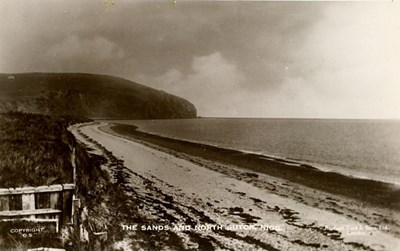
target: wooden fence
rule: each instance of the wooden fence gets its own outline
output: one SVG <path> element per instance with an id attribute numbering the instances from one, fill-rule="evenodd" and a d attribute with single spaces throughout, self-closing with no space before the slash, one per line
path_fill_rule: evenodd
<path id="1" fill-rule="evenodd" d="M 73 184 L 58 184 L 58 185 L 31 187 L 16 188 L 0 189 L 0 220 L 5 221 L 12 221 L 22 219 L 26 219 L 35 222 L 55 222 L 57 233 L 60 229 L 60 225 L 71 223 L 72 213 L 72 203 L 75 185 Z"/>
<path id="2" fill-rule="evenodd" d="M 65 251 L 65 249 L 53 248 L 44 248 L 43 247 L 39 248 L 27 249 L 27 251 Z"/>

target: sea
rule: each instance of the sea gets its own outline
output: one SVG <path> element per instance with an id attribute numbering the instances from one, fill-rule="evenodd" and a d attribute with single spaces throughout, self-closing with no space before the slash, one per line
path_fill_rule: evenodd
<path id="1" fill-rule="evenodd" d="M 277 119 L 255 118 L 199 118 L 195 119 L 153 120 L 137 120 L 113 121 L 117 123 L 136 125 L 139 131 L 187 141 L 211 145 L 223 148 L 238 150 L 244 152 L 256 153 L 268 157 L 284 159 L 314 166 L 322 171 L 331 171 L 359 178 L 377 180 L 400 185 L 400 120 L 394 120 L 303 119 Z"/>

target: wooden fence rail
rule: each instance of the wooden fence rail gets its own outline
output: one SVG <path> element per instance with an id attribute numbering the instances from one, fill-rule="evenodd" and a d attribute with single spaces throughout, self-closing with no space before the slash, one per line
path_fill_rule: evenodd
<path id="1" fill-rule="evenodd" d="M 38 222 L 42 221 L 47 223 L 49 219 L 56 220 L 57 230 L 58 232 L 60 224 L 64 224 L 71 223 L 72 206 L 72 202 L 75 186 L 74 184 L 60 184 L 56 185 L 34 187 L 12 188 L 6 188 L 0 189 L 0 220 L 6 221 L 22 219 L 31 219 Z"/>

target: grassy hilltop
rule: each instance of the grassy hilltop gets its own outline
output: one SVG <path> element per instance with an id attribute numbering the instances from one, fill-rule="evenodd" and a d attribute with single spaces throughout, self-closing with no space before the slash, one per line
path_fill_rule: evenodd
<path id="1" fill-rule="evenodd" d="M 76 73 L 24 73 L 22 74 L 0 74 L 0 112 L 13 111 L 18 111 L 38 113 L 52 115 L 75 115 L 96 118 L 139 119 L 196 118 L 196 109 L 193 104 L 182 98 L 157 90 L 120 78 L 103 75 Z"/>

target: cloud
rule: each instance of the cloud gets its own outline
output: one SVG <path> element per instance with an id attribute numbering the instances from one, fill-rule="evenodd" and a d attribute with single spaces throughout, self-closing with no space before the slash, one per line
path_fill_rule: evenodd
<path id="1" fill-rule="evenodd" d="M 399 7 L 388 4 L 368 3 L 370 4 L 353 5 L 353 9 L 339 4 L 334 4 L 327 6 L 322 14 L 323 18 L 312 27 L 302 45 L 297 52 L 292 54 L 293 61 L 288 67 L 288 75 L 273 99 L 278 101 L 277 97 L 289 97 L 285 107 L 292 107 L 291 113 L 298 116 L 315 117 L 375 118 L 394 118 L 400 115 L 400 102 L 398 98 L 400 94 L 400 73 L 398 69 L 400 62 L 400 24 Z"/>
<path id="2" fill-rule="evenodd" d="M 188 99 L 193 102 L 196 106 L 200 115 L 215 116 L 223 116 L 227 114 L 234 114 L 238 105 L 236 97 L 240 96 L 240 88 L 238 88 L 245 80 L 245 76 L 237 67 L 234 63 L 224 58 L 220 52 L 215 52 L 209 55 L 193 57 L 190 73 L 185 74 L 176 69 L 171 69 L 159 76 L 155 77 L 141 74 L 135 77 L 141 82 L 156 88 L 167 90 L 171 93 Z"/>
<path id="3" fill-rule="evenodd" d="M 71 60 L 64 61 L 53 58 L 45 59 L 48 49 L 69 40 L 74 36 L 81 40 L 86 40 L 98 36 L 113 42 L 122 48 L 129 59 L 122 61 L 109 73 L 134 80 L 133 76 L 138 74 L 159 75 L 172 67 L 182 72 L 190 70 L 192 60 L 194 56 L 205 56 L 217 51 L 221 52 L 227 60 L 233 61 L 244 72 L 254 79 L 243 86 L 254 91 L 279 85 L 281 69 L 291 51 L 297 49 L 292 46 L 288 49 L 287 37 L 302 34 L 317 16 L 318 10 L 314 5 L 264 2 L 179 2 L 175 5 L 158 1 L 118 1 L 111 7 L 107 8 L 102 1 L 70 1 L 63 3 L 48 1 L 44 4 L 37 4 L 33 1 L 27 1 L 26 5 L 20 0 L 12 4 L 0 3 L 0 10 L 6 10 L 4 15 L 0 15 L 0 29 L 4 43 L 0 49 L 6 53 L 7 64 L 1 67 L 1 71 L 38 71 L 54 71 L 54 64 L 58 65 L 57 70 L 68 71 L 72 66 Z M 81 65 L 82 54 L 74 54 L 77 58 L 76 67 L 83 67 L 80 71 L 93 70 L 100 64 L 85 58 L 86 65 Z M 305 6 L 296 15 L 299 6 Z M 97 72 L 102 73 L 105 69 L 101 67 Z M 92 51 L 94 59 L 98 51 Z M 76 42 L 68 41 L 76 46 Z"/>
<path id="4" fill-rule="evenodd" d="M 92 38 L 81 38 L 75 35 L 69 37 L 65 40 L 57 44 L 52 45 L 48 50 L 46 54 L 47 58 L 56 65 L 59 65 L 63 70 L 76 71 L 82 71 L 82 68 L 77 68 L 85 65 L 93 65 L 97 66 L 102 65 L 112 65 L 112 62 L 122 60 L 125 56 L 125 51 L 115 43 L 100 36 L 96 36 Z"/>

